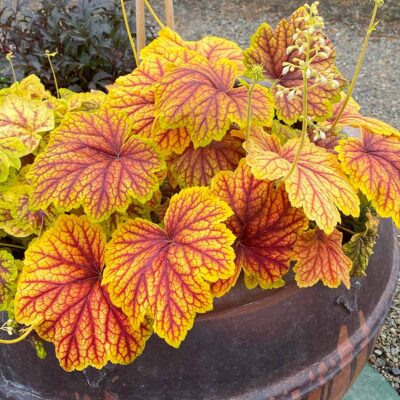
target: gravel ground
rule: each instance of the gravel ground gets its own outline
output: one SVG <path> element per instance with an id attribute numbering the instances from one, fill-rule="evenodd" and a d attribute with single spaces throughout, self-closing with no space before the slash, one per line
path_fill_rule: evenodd
<path id="1" fill-rule="evenodd" d="M 400 0 L 386 0 L 379 14 L 380 24 L 370 41 L 366 58 L 355 92 L 355 97 L 362 107 L 362 113 L 384 120 L 400 130 L 400 98 L 398 94 L 400 87 Z M 303 4 L 305 0 L 230 0 L 175 0 L 176 29 L 185 39 L 197 39 L 205 35 L 215 35 L 225 37 L 236 41 L 244 48 L 248 46 L 250 36 L 262 21 L 267 21 L 274 26 L 282 17 L 288 17 L 297 6 Z M 346 78 L 350 79 L 357 61 L 373 4 L 367 0 L 320 0 L 320 13 L 324 16 L 327 23 L 326 33 L 336 46 L 338 67 Z M 400 279 L 396 297 L 370 360 L 371 364 L 383 375 L 400 394 Z M 164 2 L 155 0 L 151 3 L 158 6 Z M 156 7 L 157 12 L 162 16 L 162 8 Z"/>

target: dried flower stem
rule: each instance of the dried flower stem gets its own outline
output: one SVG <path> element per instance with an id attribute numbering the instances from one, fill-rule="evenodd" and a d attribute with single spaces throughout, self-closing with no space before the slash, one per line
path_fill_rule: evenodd
<path id="1" fill-rule="evenodd" d="M 124 5 L 124 0 L 120 0 L 121 7 L 124 21 L 125 26 L 128 36 L 131 47 L 133 52 L 136 65 L 137 67 L 139 64 L 139 60 L 136 48 L 135 43 L 132 36 L 126 12 L 125 3 Z"/>
<path id="2" fill-rule="evenodd" d="M 371 36 L 372 32 L 376 29 L 377 23 L 375 23 L 377 12 L 379 7 L 384 4 L 382 0 L 375 0 L 375 3 L 374 7 L 367 32 L 365 37 L 360 55 L 357 64 L 356 69 L 352 78 L 350 86 L 340 110 L 335 119 L 331 127 L 331 132 L 335 128 L 343 113 L 350 99 L 355 87 L 356 82 L 358 78 L 364 59 L 370 36 Z"/>

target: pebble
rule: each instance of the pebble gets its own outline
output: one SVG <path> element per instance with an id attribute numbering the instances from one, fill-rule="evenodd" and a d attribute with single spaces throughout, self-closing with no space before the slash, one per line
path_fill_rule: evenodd
<path id="1" fill-rule="evenodd" d="M 400 369 L 396 367 L 395 368 L 391 368 L 393 369 L 391 370 L 394 375 L 396 376 L 400 376 Z"/>
<path id="2" fill-rule="evenodd" d="M 377 356 L 381 356 L 383 353 L 381 350 L 377 349 L 375 349 L 374 352 Z"/>
<path id="3" fill-rule="evenodd" d="M 381 358 L 377 358 L 375 363 L 375 367 L 377 368 L 381 367 L 385 365 L 385 361 Z"/>

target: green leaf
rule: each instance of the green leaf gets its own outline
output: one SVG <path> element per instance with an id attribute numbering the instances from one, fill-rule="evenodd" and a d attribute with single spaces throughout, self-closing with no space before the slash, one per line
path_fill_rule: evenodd
<path id="1" fill-rule="evenodd" d="M 351 272 L 351 276 L 364 276 L 366 275 L 365 271 L 368 265 L 369 258 L 373 253 L 373 249 L 378 236 L 378 231 L 379 219 L 371 214 L 371 212 L 366 212 L 367 219 L 365 223 L 365 229 L 362 231 L 353 235 L 349 241 L 343 247 L 345 254 L 352 260 L 353 264 Z"/>
<path id="2" fill-rule="evenodd" d="M 8 251 L 4 250 L 0 250 L 0 311 L 7 311 L 10 318 L 13 314 L 13 301 L 15 296 L 16 288 L 16 283 L 18 275 L 18 266 L 12 255 Z"/>

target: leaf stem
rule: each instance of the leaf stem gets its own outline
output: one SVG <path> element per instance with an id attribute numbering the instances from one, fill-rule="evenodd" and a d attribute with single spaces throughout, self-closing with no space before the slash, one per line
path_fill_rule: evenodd
<path id="1" fill-rule="evenodd" d="M 139 60 L 136 48 L 135 43 L 132 36 L 127 16 L 126 11 L 124 0 L 120 0 L 121 8 L 123 16 L 125 26 L 128 36 L 129 40 L 133 53 L 136 65 L 137 66 L 139 66 Z"/>
<path id="2" fill-rule="evenodd" d="M 311 35 L 307 30 L 307 36 L 306 59 L 304 65 L 302 69 L 303 87 L 303 112 L 302 131 L 299 145 L 296 152 L 295 157 L 288 172 L 281 181 L 287 180 L 293 173 L 298 163 L 305 141 L 307 135 L 308 119 L 308 78 L 307 73 L 309 68 L 310 58 Z"/>
<path id="3" fill-rule="evenodd" d="M 15 339 L 8 340 L 2 339 L 0 339 L 0 344 L 15 344 L 20 342 L 26 338 L 33 330 L 34 329 L 33 326 L 29 326 L 22 335 Z"/>
<path id="4" fill-rule="evenodd" d="M 252 107 L 251 109 L 252 102 L 252 98 L 255 85 L 255 83 L 254 79 L 249 88 L 248 95 L 248 107 L 247 111 L 246 128 L 245 140 L 248 140 L 250 132 L 252 115 Z"/>
<path id="5" fill-rule="evenodd" d="M 11 244 L 0 242 L 0 246 L 12 248 L 21 249 L 25 250 L 26 248 L 24 246 L 20 245 Z"/>
<path id="6" fill-rule="evenodd" d="M 60 99 L 60 96 L 58 84 L 55 72 L 52 61 L 51 60 L 51 56 L 52 56 L 48 50 L 46 50 L 45 53 L 48 59 L 52 73 L 55 86 L 56 90 L 57 98 Z M 55 54 L 54 52 L 53 55 Z"/>
<path id="7" fill-rule="evenodd" d="M 337 225 L 337 228 L 353 235 L 357 234 L 356 232 L 342 226 L 341 225 Z"/>
<path id="8" fill-rule="evenodd" d="M 382 4 L 382 0 L 375 0 L 375 4 L 370 21 L 369 25 L 368 30 L 364 39 L 362 48 L 353 77 L 352 76 L 351 84 L 339 112 L 336 117 L 331 127 L 331 132 L 335 128 L 343 113 L 349 101 L 354 90 L 355 86 L 357 80 L 363 63 L 370 36 L 375 29 L 376 25 L 375 21 L 378 9 Z"/>
<path id="9" fill-rule="evenodd" d="M 165 28 L 165 26 L 161 21 L 151 6 L 148 0 L 144 0 L 144 1 L 146 5 L 153 17 L 156 21 L 160 27 L 161 28 Z"/>

